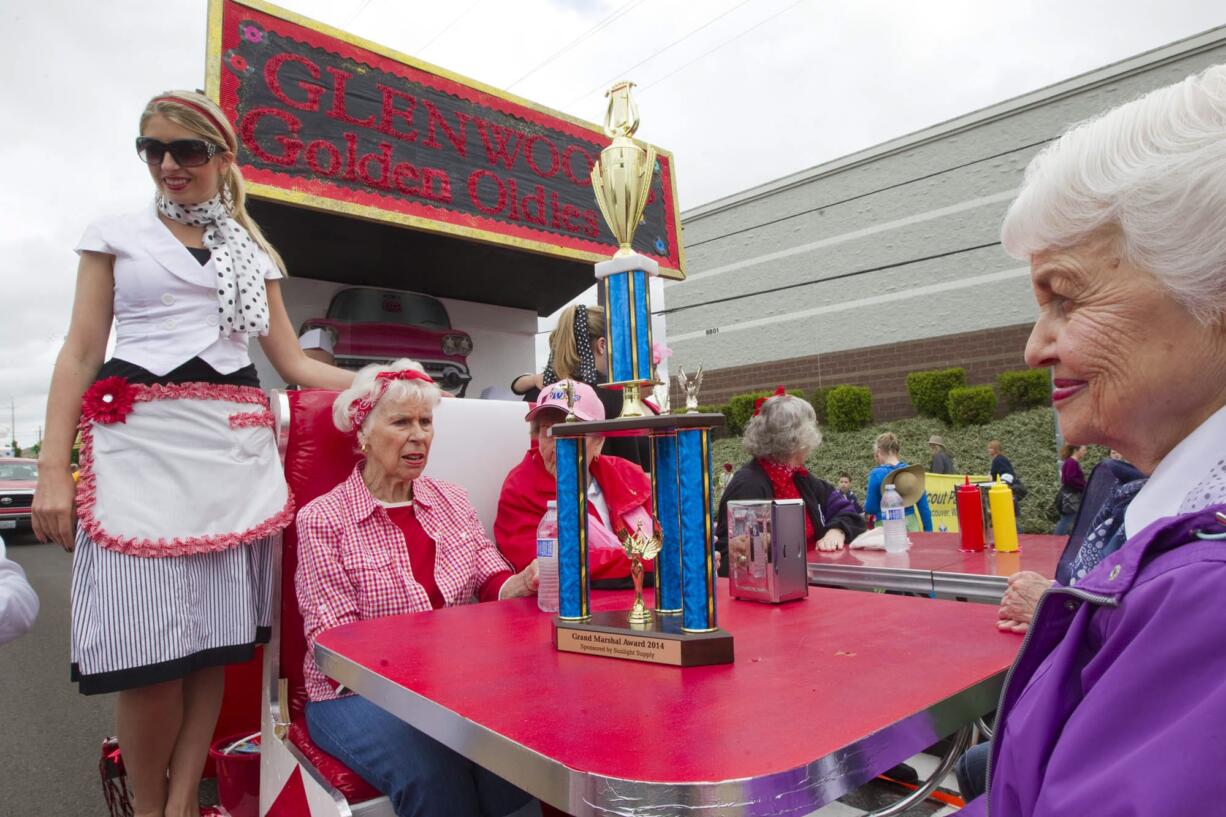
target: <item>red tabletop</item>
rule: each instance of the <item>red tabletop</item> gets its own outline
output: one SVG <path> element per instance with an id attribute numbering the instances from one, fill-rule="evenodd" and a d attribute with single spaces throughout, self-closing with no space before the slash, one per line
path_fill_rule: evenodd
<path id="1" fill-rule="evenodd" d="M 912 545 L 908 550 L 898 553 L 888 553 L 884 550 L 843 548 L 838 551 L 828 552 L 814 550 L 808 551 L 808 561 L 815 564 L 857 567 L 866 566 L 931 571 L 948 564 L 962 556 L 970 555 L 959 552 L 960 538 L 957 534 L 941 533 L 908 533 Z"/>
<path id="2" fill-rule="evenodd" d="M 1006 577 L 1021 570 L 1030 570 L 1041 574 L 1048 578 L 1054 578 L 1056 567 L 1068 541 L 1067 537 L 1050 535 L 1019 534 L 1019 551 L 1014 553 L 997 552 L 993 550 L 965 553 L 956 550 L 956 543 L 953 550 L 948 551 L 946 562 L 931 569 L 942 572 Z M 957 542 L 958 534 L 924 534 L 925 541 L 929 538 L 948 537 Z"/>
<path id="3" fill-rule="evenodd" d="M 324 672 L 448 745 L 545 800 L 574 813 L 598 813 L 614 799 L 631 795 L 655 803 L 707 802 L 710 796 L 761 799 L 763 809 L 737 809 L 738 814 L 779 813 L 780 797 L 816 809 L 992 708 L 1021 638 L 996 631 L 994 610 L 985 606 L 813 588 L 808 599 L 775 606 L 729 599 L 724 581 L 720 581 L 719 624 L 734 635 L 736 659 L 732 665 L 680 668 L 557 652 L 551 644 L 551 619 L 527 599 L 454 608 L 345 625 L 320 636 L 316 653 Z M 593 609 L 625 609 L 631 602 L 630 592 L 593 592 Z"/>

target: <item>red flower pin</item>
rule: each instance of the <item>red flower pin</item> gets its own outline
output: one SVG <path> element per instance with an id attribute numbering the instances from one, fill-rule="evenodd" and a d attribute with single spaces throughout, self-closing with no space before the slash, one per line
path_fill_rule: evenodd
<path id="1" fill-rule="evenodd" d="M 760 397 L 755 400 L 753 416 L 758 416 L 762 406 L 766 401 L 774 397 L 781 396 L 785 396 L 787 392 L 784 386 L 780 385 L 776 389 L 772 394 L 766 397 Z"/>
<path id="2" fill-rule="evenodd" d="M 116 376 L 104 379 L 95 383 L 84 393 L 82 403 L 82 413 L 84 417 L 100 424 L 122 423 L 126 421 L 126 416 L 132 411 L 136 396 L 135 389 L 124 378 Z"/>

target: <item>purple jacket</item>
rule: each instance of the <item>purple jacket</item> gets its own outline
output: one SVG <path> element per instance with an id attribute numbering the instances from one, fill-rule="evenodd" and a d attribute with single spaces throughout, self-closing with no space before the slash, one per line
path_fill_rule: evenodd
<path id="1" fill-rule="evenodd" d="M 1221 807 L 1220 771 L 1226 767 L 1226 603 L 1226 541 L 1200 540 L 1195 533 L 1226 534 L 1226 528 L 1215 520 L 1213 511 L 1226 511 L 1226 504 L 1154 522 L 1101 563 L 1074 588 L 1055 586 L 1041 598 L 1029 633 L 1005 683 L 991 755 L 988 794 L 967 805 L 957 817 L 1065 817 L 1069 815 L 1136 815 L 1140 817 L 1179 817 L 1212 813 Z"/>

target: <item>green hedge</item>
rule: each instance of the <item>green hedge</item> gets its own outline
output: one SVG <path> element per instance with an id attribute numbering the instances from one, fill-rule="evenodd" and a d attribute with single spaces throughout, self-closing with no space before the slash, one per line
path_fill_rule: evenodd
<path id="1" fill-rule="evenodd" d="M 999 392 L 1010 412 L 1014 412 L 1047 405 L 1050 403 L 1051 387 L 1049 369 L 1035 369 L 1008 371 L 998 374 L 997 381 Z"/>
<path id="2" fill-rule="evenodd" d="M 726 404 L 722 405 L 700 405 L 697 410 L 701 413 L 719 413 L 724 415 L 725 419 L 725 424 L 723 428 L 718 429 L 714 429 L 712 433 L 713 437 L 719 437 L 728 436 L 731 432 L 729 431 L 731 422 L 730 415 L 729 406 Z"/>
<path id="3" fill-rule="evenodd" d="M 957 387 L 950 389 L 948 397 L 948 412 L 954 427 L 960 428 L 970 425 L 985 425 L 994 418 L 998 401 L 993 389 L 989 384 L 984 386 Z"/>
<path id="4" fill-rule="evenodd" d="M 965 371 L 961 367 L 948 369 L 913 372 L 906 377 L 907 391 L 914 409 L 921 416 L 938 418 L 946 422 L 951 420 L 948 407 L 948 397 L 951 389 L 965 386 Z"/>
<path id="5" fill-rule="evenodd" d="M 827 397 L 829 427 L 836 431 L 854 431 L 872 424 L 872 402 L 871 391 L 865 387 L 844 385 L 833 388 Z"/>
<path id="6" fill-rule="evenodd" d="M 820 426 L 825 427 L 828 423 L 828 396 L 834 387 L 828 386 L 816 388 L 810 401 L 815 411 Z"/>

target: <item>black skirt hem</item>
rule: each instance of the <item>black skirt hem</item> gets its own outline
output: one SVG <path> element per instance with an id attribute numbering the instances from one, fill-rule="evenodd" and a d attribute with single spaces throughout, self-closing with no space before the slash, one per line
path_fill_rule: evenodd
<path id="1" fill-rule="evenodd" d="M 89 675 L 82 675 L 77 664 L 73 662 L 70 667 L 71 680 L 78 685 L 79 693 L 86 695 L 103 694 L 126 690 L 182 678 L 194 671 L 214 666 L 247 662 L 252 658 L 256 645 L 269 643 L 271 635 L 271 627 L 257 627 L 254 641 L 249 643 L 213 648 L 175 659 L 154 664 Z"/>

